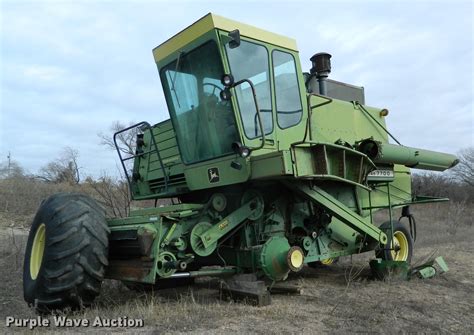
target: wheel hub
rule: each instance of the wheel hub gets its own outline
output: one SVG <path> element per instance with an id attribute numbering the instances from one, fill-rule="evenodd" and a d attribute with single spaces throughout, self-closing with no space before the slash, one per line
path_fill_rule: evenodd
<path id="1" fill-rule="evenodd" d="M 392 239 L 392 248 L 393 250 L 391 251 L 392 259 L 396 261 L 406 261 L 408 258 L 408 252 L 409 247 L 408 240 L 404 233 L 400 231 L 396 231 Z"/>

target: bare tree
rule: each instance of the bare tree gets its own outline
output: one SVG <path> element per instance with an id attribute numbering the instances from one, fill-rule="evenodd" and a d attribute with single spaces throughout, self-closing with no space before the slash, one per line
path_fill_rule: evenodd
<path id="1" fill-rule="evenodd" d="M 104 173 L 99 179 L 95 181 L 91 179 L 87 180 L 98 196 L 98 200 L 103 204 L 107 211 L 108 216 L 113 217 L 127 217 L 129 213 L 131 200 L 127 182 L 121 178 L 113 178 Z"/>
<path id="2" fill-rule="evenodd" d="M 425 195 L 441 197 L 445 197 L 449 196 L 449 192 L 454 186 L 453 181 L 445 176 L 439 173 L 427 172 L 422 173 L 418 173 L 412 175 L 412 189 L 415 195 Z"/>
<path id="3" fill-rule="evenodd" d="M 460 161 L 456 167 L 455 167 L 453 172 L 455 176 L 458 181 L 471 187 L 474 187 L 474 147 L 470 147 L 460 151 L 459 155 Z"/>
<path id="4" fill-rule="evenodd" d="M 128 131 L 124 132 L 117 135 L 117 143 L 120 151 L 128 155 L 135 155 L 135 145 L 136 139 L 139 129 L 137 128 L 133 128 Z M 124 124 L 119 121 L 114 121 L 109 128 L 109 132 L 107 133 L 100 132 L 98 135 L 101 140 L 101 144 L 109 148 L 109 149 L 116 150 L 115 144 L 113 140 L 114 134 L 121 130 L 126 128 L 134 124 L 133 122 L 128 125 Z"/>
<path id="5" fill-rule="evenodd" d="M 458 155 L 460 162 L 453 169 L 448 172 L 442 173 L 431 172 L 415 173 L 412 176 L 412 190 L 417 195 L 425 195 L 450 198 L 453 201 L 465 204 L 474 202 L 474 147 L 470 147 L 460 151 Z"/>
<path id="6" fill-rule="evenodd" d="M 8 162 L 0 163 L 0 179 L 9 178 L 21 177 L 25 175 L 25 170 L 21 167 L 19 163 L 13 160 L 9 160 Z"/>
<path id="7" fill-rule="evenodd" d="M 108 209 L 108 215 L 115 217 L 124 217 L 128 216 L 132 199 L 129 191 L 128 182 L 125 177 L 124 172 L 121 168 L 118 168 L 120 175 L 118 178 L 113 178 L 107 175 L 102 176 L 99 180 L 91 184 L 98 195 L 102 204 Z M 136 152 L 136 147 L 137 135 L 144 131 L 136 126 L 126 131 L 117 134 L 116 139 L 118 148 L 121 153 L 123 158 L 127 157 L 134 156 Z M 127 125 L 118 121 L 114 121 L 109 128 L 107 132 L 100 132 L 98 135 L 101 144 L 110 149 L 115 151 L 116 147 L 113 138 L 116 133 L 135 124 L 133 121 Z M 132 173 L 134 160 L 130 159 L 123 162 L 127 174 L 131 177 Z"/>
<path id="8" fill-rule="evenodd" d="M 60 154 L 59 158 L 47 164 L 47 165 L 40 169 L 40 175 L 37 177 L 47 182 L 56 183 L 60 183 L 79 184 L 81 179 L 80 176 L 80 169 L 78 165 L 78 160 L 79 154 L 78 150 L 69 147 L 65 147 Z"/>

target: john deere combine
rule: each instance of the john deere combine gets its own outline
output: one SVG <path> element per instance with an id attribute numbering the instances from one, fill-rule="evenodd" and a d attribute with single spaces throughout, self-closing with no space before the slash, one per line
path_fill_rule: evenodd
<path id="1" fill-rule="evenodd" d="M 327 79 L 331 69 L 329 53 L 318 53 L 311 58 L 312 67 L 309 73 L 303 73 L 295 40 L 209 14 L 152 50 L 170 113 L 170 120 L 153 125 L 143 122 L 122 131 L 136 131 L 135 155 L 127 156 L 117 147 L 134 200 L 173 199 L 172 205 L 135 210 L 126 218 L 105 219 L 102 209 L 91 198 L 76 194 L 59 194 L 46 199 L 35 217 L 28 241 L 24 271 L 24 299 L 42 310 L 87 305 L 99 294 L 102 279 L 109 278 L 123 281 L 130 287 L 156 287 L 174 285 L 187 278 L 251 273 L 271 282 L 285 280 L 290 272 L 299 272 L 305 264 L 329 263 L 338 257 L 370 251 L 387 260 L 410 261 L 413 253 L 414 224 L 408 205 L 444 200 L 412 195 L 410 168 L 440 171 L 453 167 L 458 160 L 452 155 L 402 146 L 386 128 L 387 109 L 366 106 L 363 88 Z M 392 209 L 402 207 L 410 229 L 392 217 Z M 381 209 L 388 209 L 386 223 L 374 222 L 372 213 Z"/>

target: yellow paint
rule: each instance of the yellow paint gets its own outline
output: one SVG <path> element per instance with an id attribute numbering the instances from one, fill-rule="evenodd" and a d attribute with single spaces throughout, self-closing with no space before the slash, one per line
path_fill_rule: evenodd
<path id="1" fill-rule="evenodd" d="M 36 280 L 38 274 L 41 267 L 45 246 L 46 228 L 43 222 L 36 231 L 31 252 L 30 261 L 30 275 L 33 280 Z"/>
<path id="2" fill-rule="evenodd" d="M 290 256 L 290 260 L 291 264 L 294 268 L 298 269 L 302 266 L 304 257 L 303 253 L 300 250 L 296 249 L 295 248 Z"/>
<path id="3" fill-rule="evenodd" d="M 391 251 L 392 260 L 399 261 L 407 261 L 408 258 L 409 248 L 408 240 L 404 233 L 400 231 L 396 231 L 394 234 L 393 239 L 392 249 L 395 249 Z"/>
<path id="4" fill-rule="evenodd" d="M 381 117 L 386 117 L 389 113 L 389 111 L 388 110 L 384 108 L 384 109 L 381 110 L 379 114 L 380 114 Z"/>
<path id="5" fill-rule="evenodd" d="M 230 221 L 226 220 L 220 224 L 218 225 L 220 226 L 218 226 L 220 230 L 223 230 L 224 229 L 228 226 L 229 222 Z"/>
<path id="6" fill-rule="evenodd" d="M 320 261 L 322 263 L 320 264 L 326 265 L 330 265 L 334 263 L 334 258 L 327 258 L 329 259 L 325 259 Z"/>
<path id="7" fill-rule="evenodd" d="M 152 51 L 156 62 L 158 62 L 181 49 L 191 42 L 208 32 L 214 29 L 218 29 L 229 32 L 238 29 L 241 36 L 258 40 L 264 42 L 272 44 L 292 50 L 297 51 L 296 40 L 264 30 L 210 13 L 205 16 L 186 28 L 157 47 Z"/>

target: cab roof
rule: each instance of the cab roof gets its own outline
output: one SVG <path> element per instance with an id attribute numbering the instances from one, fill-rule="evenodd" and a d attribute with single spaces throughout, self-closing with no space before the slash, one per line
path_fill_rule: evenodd
<path id="1" fill-rule="evenodd" d="M 213 13 L 209 13 L 191 25 L 153 49 L 153 54 L 156 62 L 159 62 L 173 53 L 181 49 L 194 40 L 214 29 L 218 29 L 229 32 L 238 29 L 241 36 L 261 41 L 292 50 L 297 52 L 296 40 L 258 28 L 219 16 Z"/>

